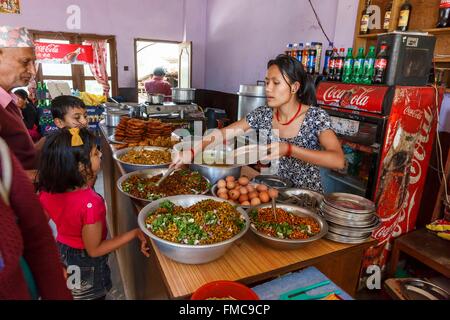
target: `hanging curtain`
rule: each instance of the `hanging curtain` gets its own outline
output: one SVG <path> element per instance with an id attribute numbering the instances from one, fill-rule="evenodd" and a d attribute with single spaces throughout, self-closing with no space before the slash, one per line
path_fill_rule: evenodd
<path id="1" fill-rule="evenodd" d="M 93 49 L 93 56 L 94 54 L 93 64 L 89 64 L 91 72 L 96 80 L 103 88 L 103 93 L 107 98 L 109 95 L 110 86 L 108 81 L 107 66 L 107 40 L 88 40 L 84 42 L 88 45 L 92 45 Z"/>

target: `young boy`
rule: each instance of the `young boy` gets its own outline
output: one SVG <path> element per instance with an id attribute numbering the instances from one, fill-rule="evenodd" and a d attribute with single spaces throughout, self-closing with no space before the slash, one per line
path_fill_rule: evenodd
<path id="1" fill-rule="evenodd" d="M 87 127 L 88 123 L 86 107 L 82 100 L 76 97 L 72 96 L 63 95 L 56 98 L 52 100 L 51 106 L 51 110 L 55 125 L 59 128 L 72 128 L 79 127 L 77 128 Z"/>

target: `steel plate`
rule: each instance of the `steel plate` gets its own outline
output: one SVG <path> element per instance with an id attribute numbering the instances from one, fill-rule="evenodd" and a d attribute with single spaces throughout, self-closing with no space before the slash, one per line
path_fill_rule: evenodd
<path id="1" fill-rule="evenodd" d="M 375 204 L 371 201 L 363 197 L 357 195 L 345 193 L 333 193 L 325 195 L 324 202 L 333 207 L 340 210 L 345 211 L 352 213 L 359 213 L 361 214 L 374 212 L 376 209 Z"/>

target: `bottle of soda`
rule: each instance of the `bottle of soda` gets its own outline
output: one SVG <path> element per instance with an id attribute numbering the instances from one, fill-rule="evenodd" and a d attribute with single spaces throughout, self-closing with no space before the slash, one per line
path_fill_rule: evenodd
<path id="1" fill-rule="evenodd" d="M 343 73 L 343 77 L 342 81 L 345 83 L 349 83 L 352 81 L 352 77 L 354 62 L 353 52 L 353 48 L 348 48 L 347 56 L 346 56 L 345 60 Z"/>
<path id="2" fill-rule="evenodd" d="M 297 59 L 300 62 L 302 62 L 302 58 L 304 46 L 303 43 L 298 43 L 297 50 L 297 55 L 296 53 Z"/>
<path id="3" fill-rule="evenodd" d="M 326 51 L 325 52 L 324 65 L 322 73 L 323 76 L 328 76 L 330 72 L 330 61 L 333 54 L 333 42 L 330 42 L 328 47 Z"/>
<path id="4" fill-rule="evenodd" d="M 290 53 L 290 56 L 294 58 L 295 59 L 297 59 L 296 55 L 297 53 L 297 46 L 299 46 L 295 43 L 292 45 L 292 49 Z"/>
<path id="5" fill-rule="evenodd" d="M 368 9 L 370 5 L 371 0 L 367 0 L 361 16 L 360 27 L 360 34 L 363 35 L 368 34 L 370 31 L 369 25 L 370 17 L 370 13 Z"/>
<path id="6" fill-rule="evenodd" d="M 306 43 L 306 45 L 303 51 L 302 56 L 302 63 L 305 70 L 307 70 L 308 65 L 309 55 L 310 43 Z"/>
<path id="7" fill-rule="evenodd" d="M 387 4 L 384 18 L 383 29 L 386 31 L 388 31 L 390 27 L 391 21 L 392 11 L 393 1 L 391 1 Z"/>
<path id="8" fill-rule="evenodd" d="M 290 56 L 291 54 L 292 49 L 293 45 L 290 43 L 289 43 L 286 48 L 285 53 L 286 55 Z"/>
<path id="9" fill-rule="evenodd" d="M 314 75 L 316 67 L 317 52 L 315 47 L 316 43 L 314 41 L 311 45 L 311 46 L 309 49 L 308 64 L 307 69 L 307 73 L 311 75 Z"/>
<path id="10" fill-rule="evenodd" d="M 338 57 L 338 55 L 337 48 L 334 48 L 332 54 L 330 58 L 329 67 L 329 73 L 327 79 L 327 80 L 332 81 L 334 81 L 335 69 L 336 64 L 336 60 Z"/>
<path id="11" fill-rule="evenodd" d="M 376 59 L 374 69 L 373 83 L 376 84 L 381 84 L 385 83 L 385 78 L 388 62 L 388 47 L 386 43 L 382 41 L 381 47 Z"/>
<path id="12" fill-rule="evenodd" d="M 360 83 L 362 82 L 364 66 L 365 57 L 364 56 L 364 48 L 360 47 L 357 55 L 354 62 L 353 69 L 352 82 L 356 83 Z"/>
<path id="13" fill-rule="evenodd" d="M 321 42 L 317 42 L 315 43 L 316 55 L 315 72 L 315 74 L 320 74 L 321 63 L 322 59 L 322 48 L 323 46 Z"/>
<path id="14" fill-rule="evenodd" d="M 437 28 L 445 28 L 450 26 L 450 0 L 442 0 L 440 1 L 439 12 L 439 20 L 437 26 Z"/>
<path id="15" fill-rule="evenodd" d="M 402 31 L 404 32 L 408 30 L 411 14 L 412 9 L 412 5 L 410 4 L 409 0 L 406 0 L 402 6 L 401 5 L 399 17 L 397 30 Z"/>
<path id="16" fill-rule="evenodd" d="M 36 98 L 38 101 L 42 99 L 42 83 L 39 81 L 37 84 L 36 94 Z"/>
<path id="17" fill-rule="evenodd" d="M 344 66 L 345 54 L 345 50 L 344 48 L 340 48 L 338 57 L 336 58 L 334 68 L 334 73 L 333 77 L 334 81 L 336 81 L 341 82 L 343 78 Z"/>
<path id="18" fill-rule="evenodd" d="M 363 75 L 361 83 L 366 84 L 371 84 L 374 72 L 374 65 L 376 57 L 375 51 L 375 47 L 371 46 L 367 55 L 364 62 L 363 73 Z"/>

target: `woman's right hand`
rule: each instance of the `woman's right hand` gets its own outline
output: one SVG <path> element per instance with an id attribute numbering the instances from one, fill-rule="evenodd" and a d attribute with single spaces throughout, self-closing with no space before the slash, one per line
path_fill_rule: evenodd
<path id="1" fill-rule="evenodd" d="M 191 150 L 182 150 L 184 151 L 179 151 L 174 153 L 172 160 L 172 164 L 171 167 L 173 167 L 173 166 L 177 169 L 183 165 L 192 163 L 193 158 L 193 154 Z"/>

